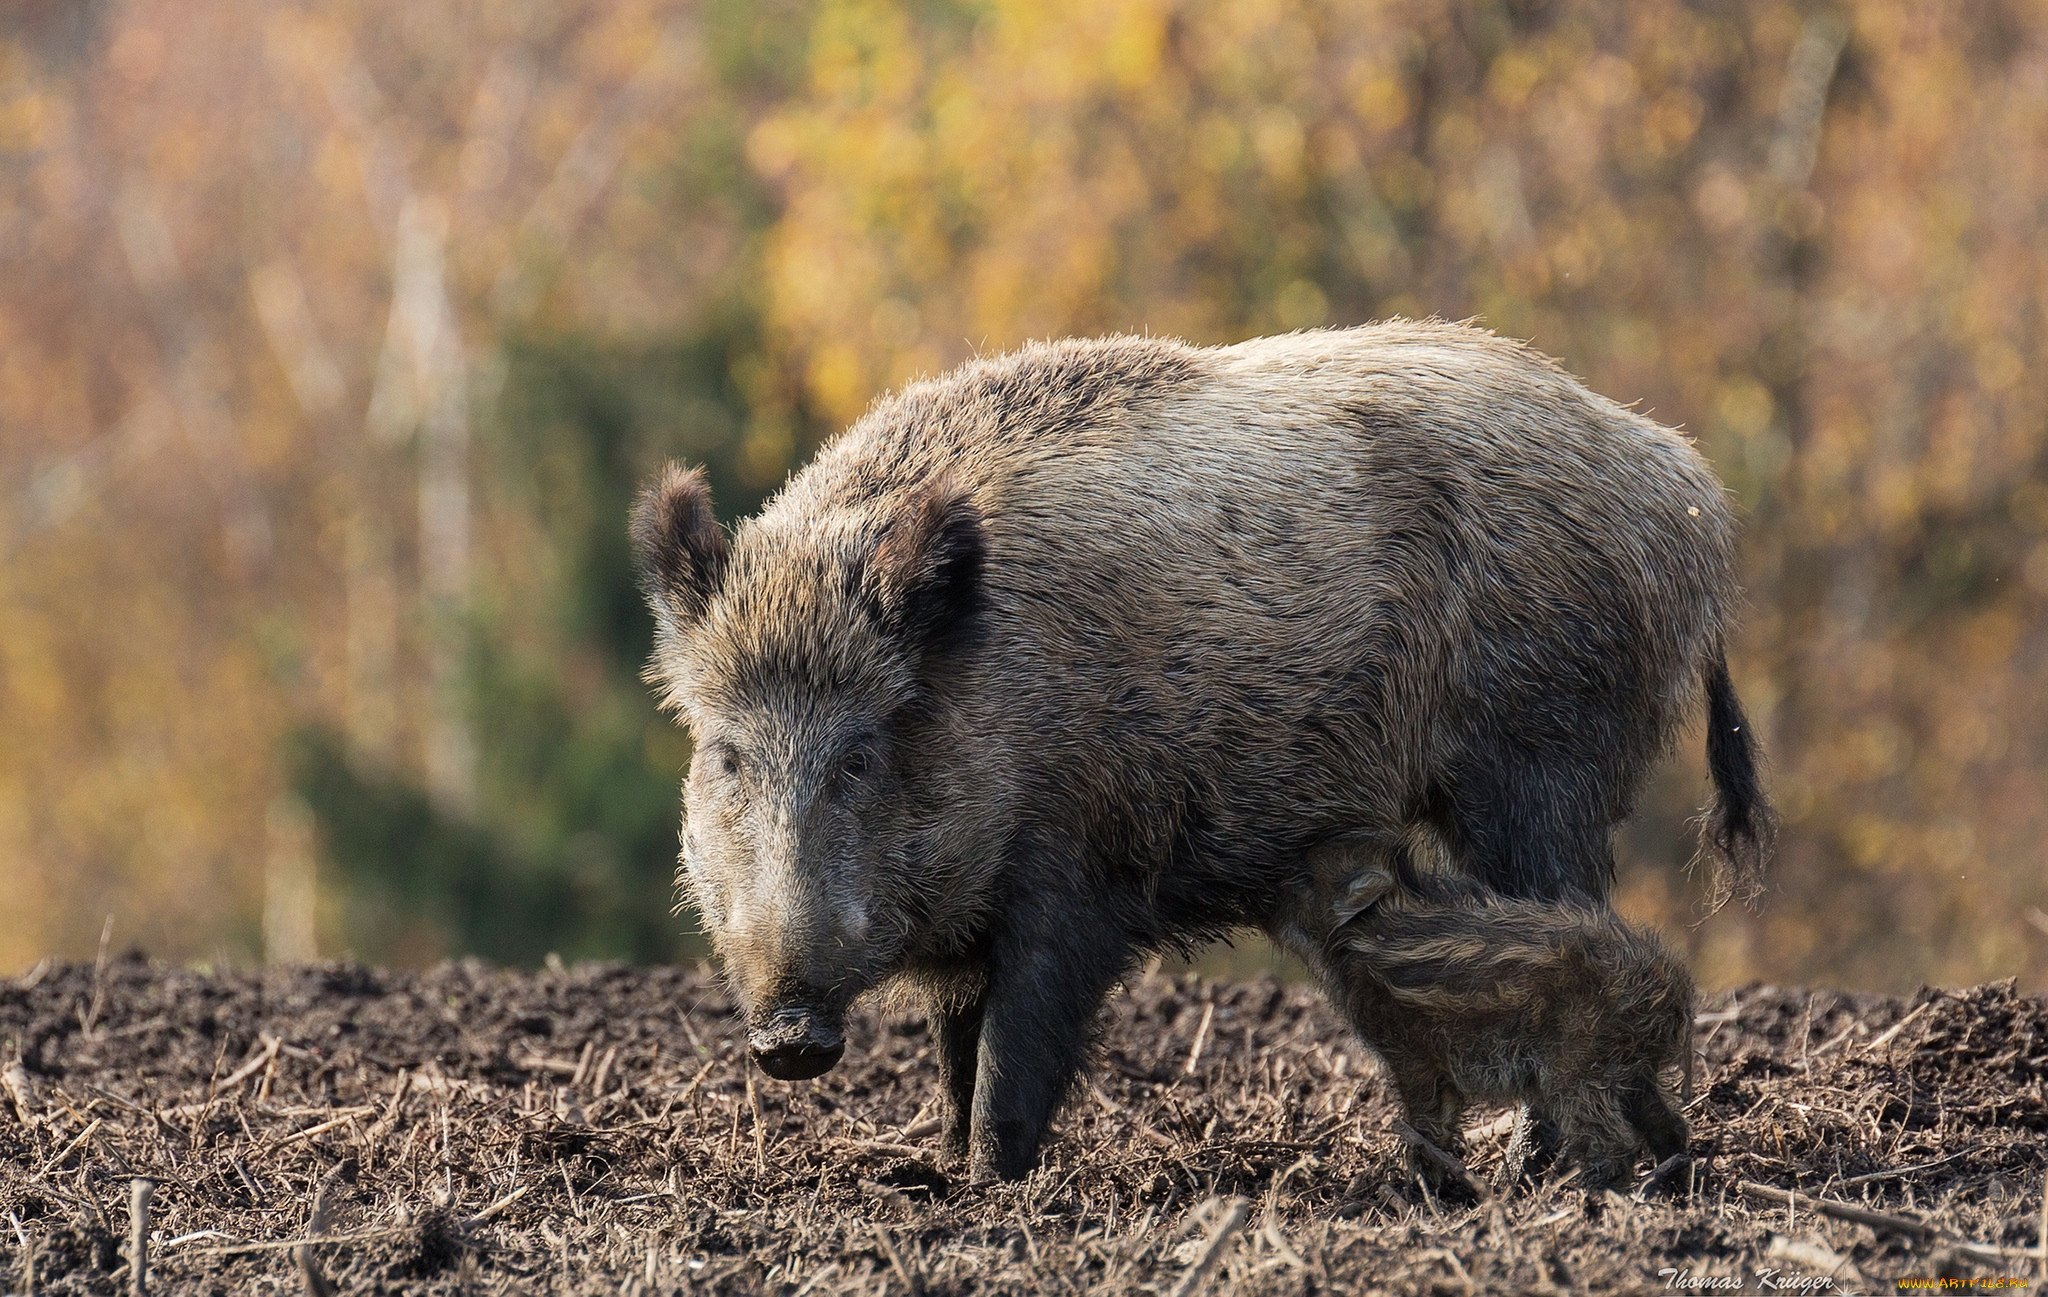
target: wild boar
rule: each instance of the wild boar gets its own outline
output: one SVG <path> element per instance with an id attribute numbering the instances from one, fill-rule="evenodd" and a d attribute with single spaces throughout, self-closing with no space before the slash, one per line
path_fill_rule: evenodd
<path id="1" fill-rule="evenodd" d="M 1687 711 L 1705 693 L 1714 800 L 1705 837 L 1735 880 L 1761 872 L 1771 823 L 1723 653 L 1733 602 L 1734 521 L 1722 487 L 1686 438 L 1591 392 L 1534 351 L 1467 326 L 1399 321 L 1205 348 L 1141 336 L 1046 343 L 975 362 L 881 399 L 730 537 L 716 521 L 704 475 L 671 466 L 641 495 L 632 527 L 658 635 L 648 676 L 692 734 L 679 877 L 743 1006 L 753 1057 L 772 1077 L 811 1078 L 841 1057 L 843 1012 L 856 995 L 892 986 L 929 1010 L 948 1110 L 947 1139 L 978 1175 L 1023 1176 L 1087 1050 L 1093 1016 L 1138 951 L 1188 948 L 1250 926 L 1274 930 L 1311 845 L 1346 830 L 1389 847 L 1426 828 L 1469 875 L 1511 895 L 1600 897 L 1611 879 L 1610 836 Z"/>
<path id="2" fill-rule="evenodd" d="M 1456 1155 L 1464 1106 L 1473 1101 L 1523 1103 L 1554 1127 L 1559 1144 L 1589 1185 L 1606 1186 L 1624 1179 L 1641 1147 L 1659 1161 L 1685 1151 L 1687 1128 L 1660 1076 L 1667 1068 L 1681 1071 L 1687 1101 L 1692 1087 L 1693 984 L 1682 963 L 1652 934 L 1628 925 L 1604 906 L 1576 899 L 1550 902 L 1503 897 L 1467 879 L 1374 867 L 1317 882 L 1323 909 L 1341 920 L 1326 940 L 1325 988 L 1382 1060 L 1412 1128 L 1439 1148 Z M 1437 1169 L 1411 1153 L 1413 1168 L 1435 1181 Z"/>

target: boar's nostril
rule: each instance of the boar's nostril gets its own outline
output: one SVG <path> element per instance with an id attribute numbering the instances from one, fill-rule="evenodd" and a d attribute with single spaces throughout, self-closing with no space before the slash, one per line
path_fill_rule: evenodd
<path id="1" fill-rule="evenodd" d="M 750 1035 L 749 1048 L 755 1063 L 770 1077 L 787 1081 L 810 1079 L 821 1075 L 835 1066 L 844 1053 L 844 1041 L 837 1028 L 804 1010 L 784 1010 L 773 1015 Z"/>

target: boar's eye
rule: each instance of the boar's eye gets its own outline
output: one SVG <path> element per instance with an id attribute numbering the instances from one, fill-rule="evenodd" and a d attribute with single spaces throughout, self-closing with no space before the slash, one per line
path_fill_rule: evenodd
<path id="1" fill-rule="evenodd" d="M 878 769 L 880 762 L 874 735 L 863 735 L 843 750 L 837 759 L 837 780 L 842 785 L 858 785 L 868 780 Z"/>
<path id="2" fill-rule="evenodd" d="M 734 776 L 740 772 L 742 764 L 739 754 L 734 748 L 721 743 L 713 746 L 708 750 L 707 755 L 713 768 L 725 776 Z"/>

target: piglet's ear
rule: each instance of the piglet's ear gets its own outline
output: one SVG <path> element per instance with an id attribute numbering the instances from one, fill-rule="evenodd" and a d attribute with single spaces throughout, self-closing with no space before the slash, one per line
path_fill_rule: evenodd
<path id="1" fill-rule="evenodd" d="M 986 545 L 982 516 L 967 490 L 947 478 L 926 484 L 903 507 L 881 538 L 865 568 L 864 585 L 885 627 L 922 648 L 937 649 L 966 629 L 979 602 Z"/>
<path id="2" fill-rule="evenodd" d="M 1362 872 L 1350 880 L 1339 890 L 1333 909 L 1334 920 L 1340 926 L 1350 922 L 1369 910 L 1382 899 L 1395 891 L 1396 885 L 1393 875 L 1384 869 L 1372 868 Z"/>
<path id="3" fill-rule="evenodd" d="M 714 514 L 707 480 L 702 469 L 687 470 L 671 461 L 641 493 L 632 512 L 630 532 L 639 567 L 642 590 L 663 634 L 676 637 L 699 620 L 723 581 L 729 552 L 727 539 Z"/>

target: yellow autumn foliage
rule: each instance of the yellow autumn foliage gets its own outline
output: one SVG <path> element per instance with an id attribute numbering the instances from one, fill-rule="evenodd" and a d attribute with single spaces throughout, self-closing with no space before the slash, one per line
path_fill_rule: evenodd
<path id="1" fill-rule="evenodd" d="M 1399 313 L 1480 318 L 1699 439 L 1746 512 L 1748 617 L 1731 658 L 1770 753 L 1785 824 L 1774 889 L 1760 910 L 1696 921 L 1696 895 L 1676 873 L 1702 782 L 1690 740 L 1623 839 L 1623 906 L 1684 934 L 1707 982 L 1788 977 L 1876 986 L 2048 972 L 2048 130 L 2048 12 L 2027 4 L 1460 0 L 788 0 L 763 6 L 623 0 L 544 6 L 33 0 L 0 21 L 0 888 L 0 968 L 90 949 L 109 913 L 123 936 L 175 956 L 259 954 L 286 790 L 278 744 L 298 721 L 323 718 L 460 806 L 466 757 L 445 705 L 449 610 L 557 562 L 491 465 L 492 403 L 514 342 L 555 332 L 637 347 L 734 310 L 750 324 L 722 379 L 747 410 L 731 452 L 737 481 L 764 490 L 886 387 L 1028 338 L 1131 329 L 1210 342 Z M 734 142 L 717 167 L 680 162 L 707 131 Z"/>

